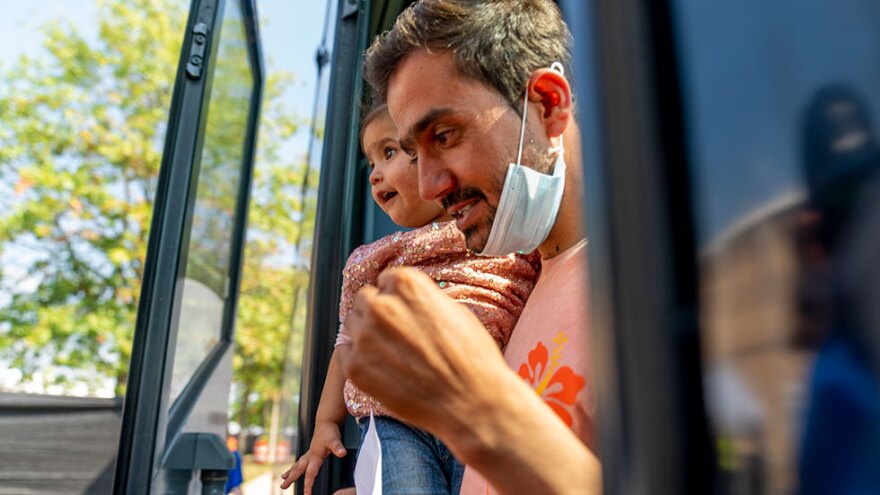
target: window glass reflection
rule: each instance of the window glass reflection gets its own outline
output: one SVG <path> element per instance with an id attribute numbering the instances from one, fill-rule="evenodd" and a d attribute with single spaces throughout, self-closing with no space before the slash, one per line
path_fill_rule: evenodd
<path id="1" fill-rule="evenodd" d="M 231 289 L 228 281 L 234 222 L 240 183 L 251 96 L 254 82 L 248 55 L 246 32 L 238 2 L 227 2 L 219 40 L 210 99 L 207 109 L 207 118 L 195 204 L 190 236 L 171 386 L 171 400 L 176 398 L 209 351 L 221 339 L 223 310 Z"/>
<path id="2" fill-rule="evenodd" d="M 880 108 L 880 4 L 869 2 L 784 1 L 759 3 L 683 0 L 674 3 L 681 55 L 688 142 L 692 158 L 695 210 L 700 255 L 701 319 L 706 395 L 720 463 L 719 493 L 877 493 L 880 488 L 880 394 L 876 340 L 880 326 L 870 313 L 870 297 L 880 280 L 865 277 L 880 250 L 876 237 L 880 207 L 870 208 L 879 165 L 875 122 Z"/>
<path id="3" fill-rule="evenodd" d="M 322 40 L 316 41 L 319 51 L 325 49 L 326 63 L 317 70 L 316 85 L 312 109 L 311 124 L 308 131 L 309 144 L 304 173 L 304 185 L 301 189 L 302 214 L 298 227 L 301 234 L 297 239 L 293 267 L 296 273 L 290 333 L 285 351 L 281 389 L 281 409 L 280 428 L 276 433 L 287 447 L 277 449 L 275 459 L 283 464 L 276 466 L 277 474 L 289 467 L 289 457 L 294 455 L 299 433 L 300 404 L 304 345 L 308 313 L 308 288 L 312 274 L 311 269 L 312 248 L 314 240 L 318 185 L 320 181 L 320 167 L 324 151 L 326 118 L 330 92 L 332 49 L 335 45 L 335 31 L 333 23 L 337 16 L 337 2 L 327 2 L 324 14 Z"/>

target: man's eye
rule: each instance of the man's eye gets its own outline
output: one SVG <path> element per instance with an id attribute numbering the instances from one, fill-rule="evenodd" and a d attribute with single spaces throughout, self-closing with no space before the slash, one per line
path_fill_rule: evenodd
<path id="1" fill-rule="evenodd" d="M 447 131 L 439 132 L 435 134 L 434 139 L 440 144 L 446 144 L 448 141 L 450 137 L 452 131 L 448 130 Z"/>
<path id="2" fill-rule="evenodd" d="M 390 147 L 386 147 L 384 150 L 384 155 L 386 160 L 390 160 L 396 153 L 398 151 L 394 148 Z"/>

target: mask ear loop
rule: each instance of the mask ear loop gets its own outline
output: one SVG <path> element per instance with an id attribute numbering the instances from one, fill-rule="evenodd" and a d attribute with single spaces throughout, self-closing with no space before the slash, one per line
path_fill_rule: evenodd
<path id="1" fill-rule="evenodd" d="M 564 150 L 563 137 L 561 134 L 559 137 L 559 143 L 556 147 L 552 147 L 547 151 L 553 152 L 557 152 L 562 153 Z"/>
<path id="2" fill-rule="evenodd" d="M 523 100 L 522 121 L 521 128 L 521 132 L 520 136 L 516 163 L 521 165 L 521 160 L 523 147 L 524 135 L 526 125 L 526 121 L 528 88 L 527 88 L 524 95 Z"/>

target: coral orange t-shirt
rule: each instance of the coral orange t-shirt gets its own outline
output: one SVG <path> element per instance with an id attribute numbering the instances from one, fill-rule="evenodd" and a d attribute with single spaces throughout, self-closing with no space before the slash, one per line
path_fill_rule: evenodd
<path id="1" fill-rule="evenodd" d="M 524 379 L 556 414 L 591 450 L 595 450 L 594 395 L 590 379 L 587 275 L 586 238 L 554 258 L 545 259 L 536 285 L 516 325 L 504 354 L 508 365 Z M 483 495 L 495 492 L 475 470 L 467 467 L 461 490 L 461 495 Z M 533 432 L 539 437 L 542 432 Z"/>

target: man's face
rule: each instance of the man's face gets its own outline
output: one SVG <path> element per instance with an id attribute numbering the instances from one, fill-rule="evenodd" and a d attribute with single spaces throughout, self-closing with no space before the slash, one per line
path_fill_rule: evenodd
<path id="1" fill-rule="evenodd" d="M 425 50 L 417 50 L 408 55 L 401 63 L 390 80 L 387 100 L 389 111 L 398 128 L 402 150 L 417 156 L 419 172 L 419 192 L 423 199 L 438 201 L 456 221 L 457 226 L 465 235 L 469 249 L 481 251 L 486 244 L 501 194 L 509 162 L 515 162 L 521 121 L 520 116 L 497 91 L 482 83 L 459 75 L 450 53 L 443 51 L 430 53 Z M 536 150 L 547 149 L 549 141 L 544 136 L 538 144 L 533 132 L 527 132 L 523 163 L 537 163 L 542 158 Z"/>

